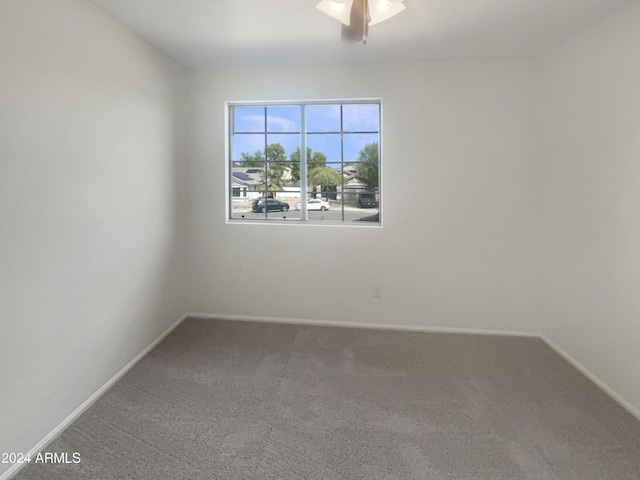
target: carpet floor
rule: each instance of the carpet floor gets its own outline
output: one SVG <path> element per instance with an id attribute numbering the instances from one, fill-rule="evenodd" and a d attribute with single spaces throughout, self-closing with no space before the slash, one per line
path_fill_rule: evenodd
<path id="1" fill-rule="evenodd" d="M 529 338 L 409 332 L 187 319 L 43 451 L 79 455 L 80 463 L 32 463 L 18 473 L 15 479 L 82 480 L 153 479 L 282 479 L 561 480 L 638 480 L 640 476 L 640 422 L 537 338 Z"/>

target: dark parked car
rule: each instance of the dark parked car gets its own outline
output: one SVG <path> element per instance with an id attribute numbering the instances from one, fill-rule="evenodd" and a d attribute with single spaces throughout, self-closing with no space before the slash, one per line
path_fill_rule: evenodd
<path id="1" fill-rule="evenodd" d="M 376 198 L 376 194 L 373 192 L 364 192 L 359 194 L 358 199 L 359 204 L 361 208 L 374 208 L 378 207 L 379 202 Z"/>
<path id="2" fill-rule="evenodd" d="M 286 212 L 289 208 L 289 204 L 272 198 L 261 198 L 253 201 L 252 207 L 252 211 L 255 212 L 263 213 L 266 211 L 279 211 Z"/>

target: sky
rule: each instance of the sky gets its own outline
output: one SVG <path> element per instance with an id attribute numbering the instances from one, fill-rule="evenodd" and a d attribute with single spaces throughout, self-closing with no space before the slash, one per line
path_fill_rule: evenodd
<path id="1" fill-rule="evenodd" d="M 340 104 L 330 105 L 306 105 L 305 109 L 307 130 L 307 146 L 326 155 L 328 164 L 341 161 L 341 132 L 343 132 L 344 163 L 350 163 L 356 160 L 359 151 L 368 143 L 377 142 L 380 122 L 380 106 L 376 104 L 359 104 L 342 104 L 342 116 Z M 240 160 L 243 152 L 252 154 L 258 151 L 264 152 L 265 140 L 265 119 L 267 144 L 279 143 L 284 147 L 287 158 L 300 146 L 301 114 L 300 105 L 259 107 L 249 106 L 234 106 L 232 119 L 232 161 Z M 339 168 L 338 164 L 331 167 Z"/>

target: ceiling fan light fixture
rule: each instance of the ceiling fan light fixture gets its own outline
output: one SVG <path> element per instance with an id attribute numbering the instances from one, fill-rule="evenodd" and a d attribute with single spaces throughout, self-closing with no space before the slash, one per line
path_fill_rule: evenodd
<path id="1" fill-rule="evenodd" d="M 316 6 L 316 8 L 328 16 L 337 20 L 343 24 L 348 26 L 350 25 L 351 11 L 352 5 L 354 0 L 321 0 Z"/>
<path id="2" fill-rule="evenodd" d="M 371 17 L 369 24 L 371 26 L 375 25 L 384 21 L 403 11 L 407 7 L 401 2 L 404 0 L 369 0 L 369 13 Z"/>

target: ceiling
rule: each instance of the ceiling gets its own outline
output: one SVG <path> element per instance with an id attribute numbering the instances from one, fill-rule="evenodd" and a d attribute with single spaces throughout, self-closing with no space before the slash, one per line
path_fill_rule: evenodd
<path id="1" fill-rule="evenodd" d="M 316 0 L 89 0 L 94 4 L 129 28 L 185 65 L 196 68 L 235 66 L 281 65 L 406 60 L 528 56 L 540 54 L 610 13 L 628 0 L 403 0 L 407 10 L 385 22 L 370 28 L 368 44 L 342 44 L 340 23 L 315 10 Z"/>

